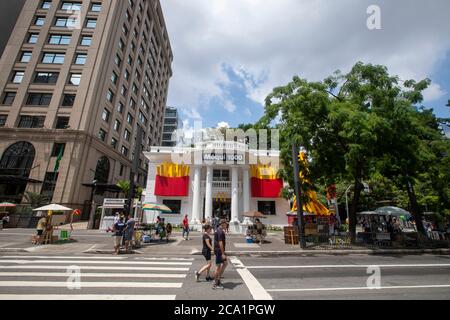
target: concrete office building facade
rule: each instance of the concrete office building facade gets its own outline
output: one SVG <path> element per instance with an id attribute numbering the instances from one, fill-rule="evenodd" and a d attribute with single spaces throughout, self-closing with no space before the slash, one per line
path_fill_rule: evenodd
<path id="1" fill-rule="evenodd" d="M 108 196 L 108 186 L 114 186 L 118 180 L 129 180 L 135 143 L 141 143 L 142 150 L 147 150 L 152 146 L 161 144 L 169 80 L 172 75 L 171 65 L 173 56 L 159 0 L 92 0 L 62 1 L 26 0 L 0 63 L 0 200 L 21 202 L 23 192 L 30 191 L 46 195 L 56 202 L 83 209 L 92 195 L 92 182 L 96 179 L 101 196 Z M 148 161 L 141 154 L 137 184 L 145 185 Z M 144 131 L 143 141 L 135 141 L 138 127 Z"/>

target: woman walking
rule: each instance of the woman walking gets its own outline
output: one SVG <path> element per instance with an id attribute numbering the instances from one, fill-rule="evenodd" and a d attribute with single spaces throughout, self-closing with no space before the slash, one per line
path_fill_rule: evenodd
<path id="1" fill-rule="evenodd" d="M 209 225 L 205 225 L 204 227 L 204 231 L 202 239 L 203 245 L 202 254 L 205 258 L 207 262 L 207 264 L 198 271 L 195 272 L 196 281 L 198 282 L 202 273 L 206 271 L 206 281 L 212 281 L 213 279 L 210 275 L 210 271 L 212 264 L 211 257 L 211 253 L 213 250 L 213 248 L 210 235 L 213 228 Z"/>

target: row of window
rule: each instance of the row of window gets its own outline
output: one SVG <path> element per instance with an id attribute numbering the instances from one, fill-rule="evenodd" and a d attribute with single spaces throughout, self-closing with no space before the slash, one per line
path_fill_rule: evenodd
<path id="1" fill-rule="evenodd" d="M 60 73 L 39 72 L 35 74 L 34 83 L 45 84 L 55 84 L 57 81 L 59 74 Z M 76 86 L 80 86 L 82 74 L 80 73 L 71 73 L 68 82 L 68 84 Z M 15 71 L 12 78 L 12 83 L 17 84 L 18 84 L 22 83 L 25 73 L 22 71 Z"/>
<path id="2" fill-rule="evenodd" d="M 61 27 L 72 28 L 74 29 L 79 27 L 79 21 L 77 18 L 69 17 L 56 17 L 55 19 L 54 26 L 57 27 Z M 88 29 L 95 29 L 97 24 L 97 19 L 91 18 L 87 18 L 85 22 L 84 27 Z M 46 17 L 40 16 L 36 16 L 34 21 L 34 25 L 40 27 L 44 25 L 46 20 Z"/>
<path id="3" fill-rule="evenodd" d="M 60 8 L 61 10 L 70 11 L 81 11 L 82 6 L 82 2 L 63 1 L 61 4 Z M 97 13 L 101 11 L 102 7 L 101 3 L 96 2 L 91 4 L 90 12 L 94 12 L 98 12 Z M 40 9 L 48 10 L 51 8 L 52 2 L 51 0 L 43 0 L 40 6 Z"/>
<path id="4" fill-rule="evenodd" d="M 20 116 L 18 127 L 21 128 L 44 128 L 45 116 L 34 116 L 22 115 L 24 116 Z M 57 117 L 57 120 L 55 125 L 55 129 L 66 129 L 69 127 L 69 123 L 70 119 L 71 118 L 63 116 L 61 117 Z M 0 127 L 4 127 L 6 123 L 7 117 L 7 115 L 0 115 Z"/>
<path id="5" fill-rule="evenodd" d="M 52 94 L 46 93 L 29 93 L 26 101 L 26 105 L 31 106 L 48 106 L 52 98 Z M 74 104 L 76 98 L 76 94 L 64 94 L 63 99 L 61 105 L 64 107 L 72 107 Z M 13 104 L 16 96 L 16 92 L 5 92 L 4 96 L 2 100 L 2 105 L 6 105 L 9 106 Z"/>
<path id="6" fill-rule="evenodd" d="M 46 64 L 64 64 L 65 58 L 65 53 L 44 52 L 42 55 L 41 63 Z M 77 65 L 85 65 L 87 60 L 87 54 L 85 53 L 78 53 L 75 55 L 74 64 Z M 22 51 L 19 61 L 22 63 L 29 63 L 31 60 L 32 56 L 32 52 L 28 51 Z"/>
<path id="7" fill-rule="evenodd" d="M 48 43 L 54 45 L 69 45 L 71 40 L 71 35 L 59 34 L 51 34 L 48 39 Z M 80 44 L 82 46 L 90 46 L 92 43 L 92 36 L 88 35 L 84 35 L 81 37 Z M 39 38 L 39 34 L 37 33 L 30 33 L 28 36 L 27 43 L 30 44 L 35 44 L 37 43 Z"/>

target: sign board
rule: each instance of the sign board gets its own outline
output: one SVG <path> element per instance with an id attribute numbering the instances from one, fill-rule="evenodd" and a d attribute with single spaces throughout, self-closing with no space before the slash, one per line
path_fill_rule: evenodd
<path id="1" fill-rule="evenodd" d="M 103 208 L 118 208 L 116 209 L 124 208 L 126 200 L 127 199 L 104 199 L 103 206 Z"/>
<path id="2" fill-rule="evenodd" d="M 209 154 L 203 154 L 203 161 L 208 162 L 224 162 L 241 163 L 245 163 L 245 155 L 243 154 L 229 154 L 225 153 L 221 154 L 207 153 Z"/>

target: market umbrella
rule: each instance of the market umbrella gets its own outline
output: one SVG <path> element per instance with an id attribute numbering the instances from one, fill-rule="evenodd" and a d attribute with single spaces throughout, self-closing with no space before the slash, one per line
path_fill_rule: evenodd
<path id="1" fill-rule="evenodd" d="M 142 208 L 144 210 L 149 210 L 158 211 L 166 213 L 171 213 L 172 211 L 169 207 L 163 204 L 153 203 L 145 203 Z"/>
<path id="2" fill-rule="evenodd" d="M 376 215 L 380 214 L 375 211 L 365 211 L 357 213 L 357 215 Z"/>
<path id="3" fill-rule="evenodd" d="M 256 211 L 248 211 L 250 212 L 246 212 L 242 215 L 245 217 L 256 218 L 266 218 L 266 217 L 263 213 Z"/>
<path id="4" fill-rule="evenodd" d="M 376 213 L 380 215 L 388 215 L 400 217 L 401 216 L 411 216 L 411 214 L 407 211 L 401 208 L 393 206 L 384 206 L 386 207 L 381 207 L 375 210 Z"/>
<path id="5" fill-rule="evenodd" d="M 51 204 L 32 210 L 35 211 L 73 211 L 73 209 L 56 204 Z"/>
<path id="6" fill-rule="evenodd" d="M 12 203 L 6 202 L 2 202 L 4 203 L 0 203 L 0 208 L 1 208 L 5 209 L 1 212 L 3 213 L 6 213 L 6 208 L 12 208 L 16 207 L 16 205 Z"/>

